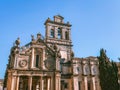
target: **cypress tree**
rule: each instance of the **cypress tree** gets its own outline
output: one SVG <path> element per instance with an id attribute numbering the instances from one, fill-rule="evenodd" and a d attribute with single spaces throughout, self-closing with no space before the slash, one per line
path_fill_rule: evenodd
<path id="1" fill-rule="evenodd" d="M 112 61 L 110 61 L 106 54 L 106 51 L 103 49 L 101 49 L 100 52 L 100 56 L 98 57 L 99 63 L 99 76 L 100 80 L 101 90 L 119 90 L 118 77 L 118 69 L 116 63 Z"/>

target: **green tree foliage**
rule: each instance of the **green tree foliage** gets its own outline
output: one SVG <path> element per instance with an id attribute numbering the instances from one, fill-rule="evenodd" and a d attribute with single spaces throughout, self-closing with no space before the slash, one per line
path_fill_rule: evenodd
<path id="1" fill-rule="evenodd" d="M 110 61 L 106 54 L 106 51 L 103 49 L 101 49 L 100 52 L 100 56 L 98 57 L 99 61 L 99 73 L 101 74 L 99 74 L 101 89 L 104 90 L 119 90 L 118 77 L 118 69 L 116 63 L 112 61 Z"/>

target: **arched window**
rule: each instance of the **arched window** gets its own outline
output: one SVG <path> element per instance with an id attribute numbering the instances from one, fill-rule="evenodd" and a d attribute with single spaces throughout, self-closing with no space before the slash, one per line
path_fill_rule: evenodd
<path id="1" fill-rule="evenodd" d="M 42 56 L 42 52 L 41 49 L 38 49 L 36 48 L 34 59 L 34 67 L 39 68 L 41 68 L 42 61 L 42 57 L 40 56 Z"/>
<path id="2" fill-rule="evenodd" d="M 54 38 L 54 30 L 52 28 L 50 31 L 50 37 L 53 38 Z"/>
<path id="3" fill-rule="evenodd" d="M 69 32 L 67 30 L 65 33 L 65 39 L 68 40 L 69 40 Z"/>
<path id="4" fill-rule="evenodd" d="M 36 55 L 35 66 L 38 67 L 39 67 L 40 57 L 39 55 Z"/>
<path id="5" fill-rule="evenodd" d="M 90 70 L 88 65 L 84 65 L 83 69 L 84 73 L 84 75 L 86 75 L 90 74 Z"/>
<path id="6" fill-rule="evenodd" d="M 97 68 L 94 64 L 91 68 L 92 75 L 97 75 Z"/>
<path id="7" fill-rule="evenodd" d="M 61 39 L 62 37 L 62 33 L 61 35 L 62 32 L 60 28 L 58 28 L 58 39 Z"/>

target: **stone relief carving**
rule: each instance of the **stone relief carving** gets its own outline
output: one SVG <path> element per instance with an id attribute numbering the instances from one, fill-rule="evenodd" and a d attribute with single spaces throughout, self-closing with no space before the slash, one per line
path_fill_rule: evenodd
<path id="1" fill-rule="evenodd" d="M 52 70 L 55 69 L 55 63 L 54 58 L 51 57 L 47 58 L 44 62 L 45 66 L 48 70 Z"/>
<path id="2" fill-rule="evenodd" d="M 27 60 L 20 60 L 19 62 L 19 66 L 22 67 L 28 66 L 27 65 Z"/>

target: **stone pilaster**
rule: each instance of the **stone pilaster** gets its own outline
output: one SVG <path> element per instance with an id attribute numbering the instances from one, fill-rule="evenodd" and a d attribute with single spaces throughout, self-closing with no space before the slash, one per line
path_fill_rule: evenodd
<path id="1" fill-rule="evenodd" d="M 74 89 L 74 90 L 78 90 L 78 79 L 79 78 L 75 77 L 72 79 L 74 80 L 73 83 L 74 87 L 73 85 Z"/>
<path id="2" fill-rule="evenodd" d="M 29 77 L 28 89 L 28 90 L 32 90 L 32 76 Z"/>
<path id="3" fill-rule="evenodd" d="M 95 77 L 92 77 L 92 84 L 93 82 L 92 86 L 93 84 L 93 89 L 91 90 L 96 90 L 95 79 Z"/>
<path id="4" fill-rule="evenodd" d="M 43 51 L 43 55 L 41 56 L 43 56 L 42 60 L 46 60 L 45 59 L 45 48 Z M 41 66 L 44 70 L 45 68 L 45 66 L 44 61 L 42 61 L 42 66 Z"/>
<path id="5" fill-rule="evenodd" d="M 58 29 L 57 31 L 58 27 L 55 27 L 55 31 L 54 32 L 55 38 L 58 38 Z"/>
<path id="6" fill-rule="evenodd" d="M 11 90 L 12 80 L 12 75 L 11 71 L 8 71 L 8 75 L 7 84 L 7 90 Z"/>
<path id="7" fill-rule="evenodd" d="M 40 90 L 44 90 L 44 80 L 42 75 L 40 78 Z"/>
<path id="8" fill-rule="evenodd" d="M 84 84 L 85 90 L 88 90 L 88 86 L 87 77 L 84 77 L 84 81 L 85 85 Z"/>
<path id="9" fill-rule="evenodd" d="M 31 67 L 32 69 L 34 66 L 34 48 L 32 48 L 32 56 Z"/>
<path id="10" fill-rule="evenodd" d="M 19 76 L 17 76 L 16 83 L 16 90 L 19 90 Z"/>
<path id="11" fill-rule="evenodd" d="M 48 39 L 50 36 L 50 26 L 48 25 L 46 25 L 46 38 Z"/>
<path id="12" fill-rule="evenodd" d="M 16 77 L 14 75 L 12 78 L 11 90 L 15 90 L 16 82 Z"/>
<path id="13" fill-rule="evenodd" d="M 69 36 L 69 40 L 71 40 L 71 30 L 68 31 Z"/>
<path id="14" fill-rule="evenodd" d="M 47 78 L 47 90 L 50 90 L 50 78 Z"/>

